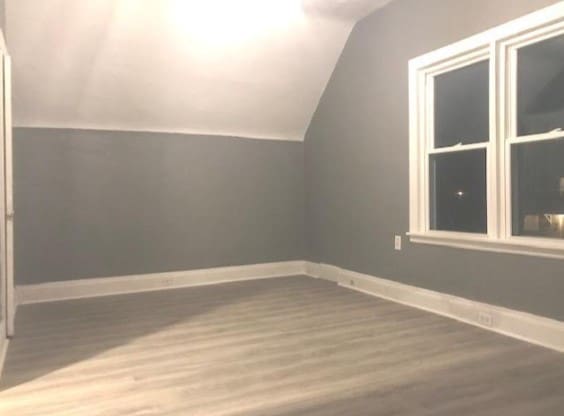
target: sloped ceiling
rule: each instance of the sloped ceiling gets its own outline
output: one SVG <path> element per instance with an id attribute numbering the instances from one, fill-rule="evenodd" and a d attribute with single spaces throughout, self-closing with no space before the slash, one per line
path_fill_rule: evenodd
<path id="1" fill-rule="evenodd" d="M 384 6 L 392 0 L 303 0 L 304 10 L 308 13 L 323 15 L 348 20 L 357 21 L 365 17 L 372 12 L 377 9 Z"/>
<path id="2" fill-rule="evenodd" d="M 323 91 L 355 22 L 388 0 L 36 0 L 7 0 L 7 41 L 13 60 L 14 84 L 14 124 L 22 126 L 178 132 L 289 140 L 302 140 Z"/>

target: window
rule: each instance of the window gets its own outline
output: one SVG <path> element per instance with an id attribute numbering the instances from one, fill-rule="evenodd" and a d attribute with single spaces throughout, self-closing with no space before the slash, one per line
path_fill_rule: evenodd
<path id="1" fill-rule="evenodd" d="M 414 242 L 560 258 L 564 258 L 564 2 L 552 6 L 479 35 L 410 61 L 410 238 Z"/>
<path id="2" fill-rule="evenodd" d="M 433 80 L 433 88 L 434 100 L 431 104 L 434 120 L 432 143 L 429 153 L 430 203 L 430 226 L 431 230 L 459 231 L 473 233 L 487 233 L 487 191 L 486 170 L 487 144 L 489 140 L 489 59 L 438 75 Z"/>

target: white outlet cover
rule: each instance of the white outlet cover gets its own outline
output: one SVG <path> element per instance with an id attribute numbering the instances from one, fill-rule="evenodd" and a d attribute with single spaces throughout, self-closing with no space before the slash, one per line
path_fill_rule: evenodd
<path id="1" fill-rule="evenodd" d="M 395 250 L 396 250 L 400 251 L 402 248 L 402 237 L 400 236 L 395 236 Z"/>
<path id="2" fill-rule="evenodd" d="M 493 326 L 493 315 L 487 312 L 479 312 L 478 315 L 478 320 L 480 324 L 490 327 Z"/>

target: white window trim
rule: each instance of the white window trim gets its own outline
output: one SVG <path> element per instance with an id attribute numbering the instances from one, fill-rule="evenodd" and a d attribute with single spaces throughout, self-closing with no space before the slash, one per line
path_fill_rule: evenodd
<path id="1" fill-rule="evenodd" d="M 454 44 L 411 60 L 409 64 L 410 166 L 410 230 L 408 234 L 412 242 L 480 250 L 564 259 L 564 241 L 556 239 L 512 236 L 510 144 L 564 138 L 564 132 L 554 132 L 517 138 L 516 119 L 516 70 L 517 50 L 522 47 L 564 34 L 564 1 L 556 4 Z M 488 234 L 479 234 L 430 230 L 428 154 L 485 148 L 487 152 L 487 184 Z M 432 149 L 433 132 L 433 83 L 436 76 L 486 59 L 490 59 L 490 138 L 489 142 L 439 149 Z"/>

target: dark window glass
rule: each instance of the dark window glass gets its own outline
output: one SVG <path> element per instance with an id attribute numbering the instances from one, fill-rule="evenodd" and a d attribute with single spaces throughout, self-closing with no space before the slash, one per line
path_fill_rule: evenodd
<path id="1" fill-rule="evenodd" d="M 564 140 L 557 140 L 512 145 L 512 169 L 513 235 L 534 236 L 556 238 L 564 238 Z"/>
<path id="2" fill-rule="evenodd" d="M 430 165 L 431 200 L 431 229 L 436 230 L 455 231 L 477 233 L 487 233 L 486 170 L 486 152 L 483 148 L 478 150 L 466 151 L 435 155 L 431 156 Z"/>
<path id="3" fill-rule="evenodd" d="M 545 133 L 560 128 L 564 128 L 564 36 L 560 36 L 522 48 L 518 53 L 518 135 L 522 136 L 527 135 Z"/>
<path id="4" fill-rule="evenodd" d="M 449 147 L 459 143 L 468 144 L 485 142 L 489 141 L 489 61 L 484 61 L 435 77 L 435 148 Z"/>

